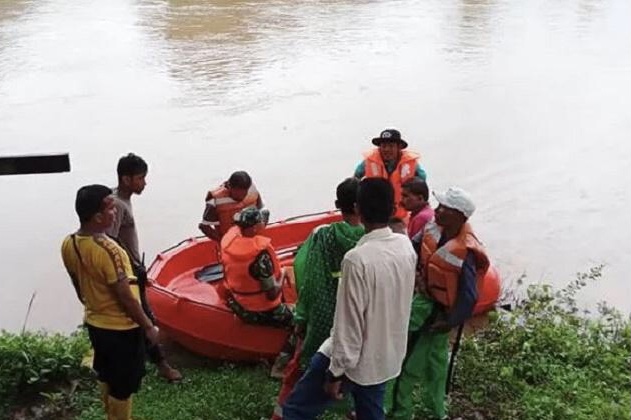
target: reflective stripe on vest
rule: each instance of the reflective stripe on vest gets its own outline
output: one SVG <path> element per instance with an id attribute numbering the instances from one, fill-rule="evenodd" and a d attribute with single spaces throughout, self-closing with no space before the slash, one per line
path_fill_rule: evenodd
<path id="1" fill-rule="evenodd" d="M 230 197 L 228 189 L 222 186 L 211 192 L 217 214 L 219 225 L 219 230 L 222 235 L 226 233 L 230 227 L 234 225 L 234 215 L 238 212 L 247 207 L 256 206 L 259 196 L 258 192 L 254 186 L 251 187 L 246 196 L 242 201 L 238 202 Z"/>
<path id="2" fill-rule="evenodd" d="M 441 247 L 436 251 L 436 255 L 440 257 L 453 266 L 458 269 L 461 269 L 465 261 L 452 253 L 445 247 Z"/>
<path id="3" fill-rule="evenodd" d="M 474 252 L 476 259 L 476 276 L 477 290 L 481 290 L 482 281 L 489 266 L 489 260 L 484 249 L 475 236 L 469 224 L 465 223 L 457 236 L 448 241 L 439 248 L 438 245 L 443 229 L 434 222 L 429 222 L 425 229 L 421 246 L 421 260 L 426 280 L 428 295 L 447 308 L 452 308 L 455 304 L 458 292 L 459 279 L 466 256 L 469 251 Z"/>
<path id="4" fill-rule="evenodd" d="M 426 236 L 428 234 L 432 236 L 433 239 L 437 244 L 440 240 L 441 232 L 438 226 L 434 221 L 431 221 L 426 224 L 425 231 Z"/>

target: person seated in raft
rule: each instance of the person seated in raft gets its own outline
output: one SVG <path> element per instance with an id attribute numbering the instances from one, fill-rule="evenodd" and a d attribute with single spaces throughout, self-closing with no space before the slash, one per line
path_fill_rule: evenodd
<path id="1" fill-rule="evenodd" d="M 395 129 L 384 129 L 377 138 L 372 138 L 372 144 L 377 146 L 364 154 L 364 159 L 357 166 L 353 175 L 358 179 L 377 177 L 389 180 L 395 192 L 395 216 L 403 220 L 407 219 L 408 214 L 401 204 L 402 184 L 415 177 L 419 177 L 424 180 L 428 177 L 426 172 L 419 163 L 420 155 L 406 150 L 408 143 L 401 137 L 401 133 Z"/>
<path id="2" fill-rule="evenodd" d="M 227 303 L 237 316 L 247 323 L 262 324 L 280 327 L 290 327 L 293 322 L 293 314 L 290 308 L 282 302 L 282 284 L 286 277 L 285 269 L 281 268 L 275 251 L 271 244 L 271 239 L 260 234 L 265 227 L 265 220 L 261 211 L 254 207 L 249 207 L 236 214 L 234 218 L 235 226 L 229 229 L 221 240 L 221 256 L 224 267 L 225 286 L 229 292 Z"/>
<path id="3" fill-rule="evenodd" d="M 198 226 L 201 231 L 211 240 L 220 241 L 223 236 L 234 223 L 233 218 L 236 213 L 247 207 L 255 207 L 259 209 L 263 209 L 263 203 L 260 195 L 252 181 L 250 175 L 244 171 L 238 171 L 231 174 L 230 178 L 216 189 L 208 192 L 206 196 L 206 207 L 203 216 L 203 220 Z"/>

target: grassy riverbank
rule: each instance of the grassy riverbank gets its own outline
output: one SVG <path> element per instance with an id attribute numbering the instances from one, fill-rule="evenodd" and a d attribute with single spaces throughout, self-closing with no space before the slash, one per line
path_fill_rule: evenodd
<path id="1" fill-rule="evenodd" d="M 564 289 L 556 291 L 547 285 L 530 286 L 524 298 L 517 302 L 512 313 L 493 314 L 487 327 L 463 339 L 455 374 L 454 389 L 450 397 L 450 414 L 453 418 L 474 419 L 628 419 L 631 411 L 631 376 L 629 368 L 631 353 L 631 329 L 629 319 L 603 304 L 599 306 L 598 314 L 585 315 L 576 305 L 574 298 L 586 282 L 598 279 L 601 272 L 597 269 L 578 278 Z M 0 341 L 0 418 L 100 419 L 104 417 L 89 369 L 80 366 L 88 345 L 85 334 L 80 332 L 69 336 L 32 334 L 18 335 L 2 333 Z M 134 418 L 149 420 L 203 419 L 258 420 L 270 416 L 279 382 L 268 377 L 269 368 L 263 365 L 243 366 L 207 361 L 177 349 L 172 356 L 187 378 L 181 384 L 173 385 L 158 379 L 151 367 L 142 390 L 134 399 Z M 424 418 L 419 407 L 418 419 Z"/>

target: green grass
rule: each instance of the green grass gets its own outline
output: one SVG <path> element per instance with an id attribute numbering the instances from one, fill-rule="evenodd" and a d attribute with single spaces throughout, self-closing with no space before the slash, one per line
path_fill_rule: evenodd
<path id="1" fill-rule="evenodd" d="M 452 418 L 483 420 L 570 420 L 628 419 L 631 411 L 631 320 L 603 303 L 594 314 L 585 315 L 576 305 L 575 296 L 586 283 L 601 276 L 597 267 L 558 291 L 547 285 L 530 285 L 524 298 L 517 300 L 513 312 L 493 315 L 485 328 L 464 339 L 457 361 L 454 391 L 449 398 L 449 411 Z M 10 414 L 23 409 L 48 413 L 47 417 L 20 417 L 35 418 L 101 420 L 105 419 L 94 378 L 80 363 L 89 345 L 85 334 L 81 332 L 68 336 L 29 333 L 22 335 L 0 332 L 0 418 L 19 418 Z M 155 367 L 150 366 L 141 390 L 134 398 L 134 420 L 267 420 L 272 413 L 280 382 L 269 377 L 269 367 L 262 365 L 237 365 L 207 361 L 175 347 L 170 350 L 169 359 L 182 368 L 185 379 L 181 384 L 170 384 L 157 377 Z M 425 419 L 417 402 L 417 419 Z M 341 418 L 330 413 L 325 419 Z"/>
<path id="2" fill-rule="evenodd" d="M 141 390 L 134 398 L 133 409 L 134 420 L 251 420 L 268 419 L 272 413 L 280 382 L 269 377 L 269 368 L 265 366 L 237 366 L 230 364 L 223 364 L 218 366 L 207 366 L 186 368 L 182 369 L 185 379 L 179 384 L 170 384 L 158 377 L 153 367 L 146 377 Z M 82 391 L 78 404 L 81 408 L 76 418 L 82 420 L 103 420 L 104 415 L 95 386 Z M 326 419 L 337 418 L 328 415 Z"/>

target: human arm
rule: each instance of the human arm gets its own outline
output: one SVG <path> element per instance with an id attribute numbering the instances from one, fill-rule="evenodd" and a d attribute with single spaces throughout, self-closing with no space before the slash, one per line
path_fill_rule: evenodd
<path id="1" fill-rule="evenodd" d="M 346 256 L 342 262 L 342 275 L 338 285 L 335 311 L 331 333 L 331 359 L 329 371 L 332 378 L 341 378 L 347 370 L 352 369 L 357 365 L 363 345 L 364 323 L 364 313 L 368 300 L 367 293 L 369 286 L 365 284 L 365 278 L 362 273 L 363 269 L 360 262 Z"/>
<path id="2" fill-rule="evenodd" d="M 117 246 L 112 246 L 104 241 L 104 248 L 99 265 L 108 285 L 112 290 L 117 299 L 127 316 L 144 330 L 147 337 L 152 343 L 157 343 L 158 335 L 158 329 L 144 312 L 141 305 L 140 300 L 131 290 L 130 283 L 136 281 L 129 258 L 123 249 Z M 109 239 L 108 240 L 113 244 L 113 240 Z"/>
<path id="3" fill-rule="evenodd" d="M 136 298 L 131 291 L 129 284 L 130 279 L 124 278 L 114 283 L 112 287 L 117 298 L 126 314 L 145 331 L 146 336 L 152 343 L 156 344 L 158 340 L 158 329 L 147 316 Z"/>
<path id="4" fill-rule="evenodd" d="M 354 175 L 352 175 L 356 178 L 361 179 L 365 176 L 365 162 L 363 161 L 361 161 L 357 166 L 354 172 Z"/>
<path id="5" fill-rule="evenodd" d="M 415 171 L 415 175 L 420 178 L 426 181 L 427 177 L 427 174 L 425 170 L 421 165 L 421 164 L 417 162 Z"/>
<path id="6" fill-rule="evenodd" d="M 441 331 L 447 331 L 463 323 L 472 316 L 474 308 L 478 298 L 477 289 L 477 281 L 476 262 L 475 253 L 468 251 L 461 270 L 458 282 L 458 290 L 454 307 L 447 313 L 441 314 L 436 321 L 430 328 L 430 330 Z"/>
<path id="7" fill-rule="evenodd" d="M 275 300 L 281 292 L 281 282 L 285 275 L 284 267 L 281 272 L 279 279 L 275 279 L 274 272 L 275 270 L 274 263 L 271 256 L 267 250 L 264 250 L 259 253 L 254 262 L 250 265 L 249 270 L 252 276 L 260 281 L 261 285 L 261 290 L 265 292 L 267 300 Z"/>
<path id="8" fill-rule="evenodd" d="M 219 241 L 221 240 L 221 235 L 218 229 L 219 224 L 219 220 L 215 204 L 215 201 L 212 195 L 212 192 L 208 191 L 206 198 L 206 206 L 203 215 L 202 220 L 203 221 L 199 223 L 198 227 L 203 234 L 212 240 Z"/>

